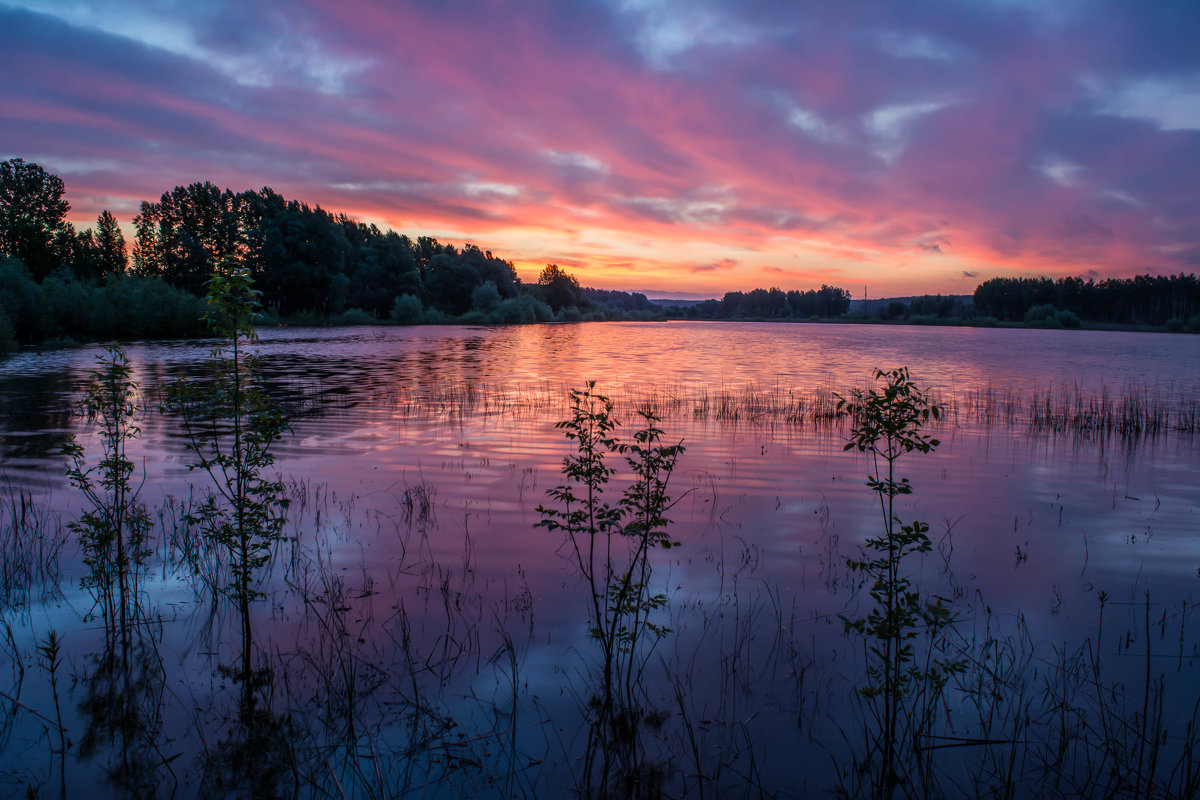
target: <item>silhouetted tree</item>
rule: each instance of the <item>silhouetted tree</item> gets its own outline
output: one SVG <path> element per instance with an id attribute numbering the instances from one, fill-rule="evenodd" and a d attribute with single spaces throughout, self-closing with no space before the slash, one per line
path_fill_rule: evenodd
<path id="1" fill-rule="evenodd" d="M 939 295 L 925 295 L 913 298 L 908 304 L 906 313 L 910 317 L 922 316 L 943 319 L 954 317 L 964 318 L 967 313 L 966 306 L 962 299 L 949 295 Z"/>
<path id="2" fill-rule="evenodd" d="M 629 292 L 614 290 L 606 290 L 584 287 L 582 291 L 583 298 L 587 303 L 607 308 L 611 310 L 657 312 L 659 308 L 648 300 L 645 294 L 636 292 Z"/>
<path id="3" fill-rule="evenodd" d="M 347 228 L 333 216 L 319 207 L 314 208 L 292 200 L 261 219 L 249 238 L 258 247 L 247 256 L 256 284 L 263 293 L 263 304 L 285 314 L 306 311 L 334 313 L 339 310 L 331 307 L 335 276 L 342 275 L 354 258 L 354 249 L 346 234 Z M 347 286 L 343 287 L 342 298 L 344 303 Z M 263 207 L 270 210 L 274 204 L 270 203 Z"/>
<path id="4" fill-rule="evenodd" d="M 94 238 L 97 264 L 100 276 L 119 275 L 124 273 L 128 263 L 125 240 L 115 217 L 107 210 L 103 210 L 97 220 L 97 226 Z"/>
<path id="5" fill-rule="evenodd" d="M 239 258 L 245 254 L 249 229 L 258 222 L 248 216 L 252 208 L 245 195 L 204 182 L 178 187 L 162 195 L 158 203 L 142 202 L 140 214 L 134 219 L 137 241 L 134 253 L 136 270 L 142 275 L 160 275 L 174 285 L 199 294 L 212 272 L 212 265 L 228 258 Z"/>
<path id="6" fill-rule="evenodd" d="M 70 243 L 62 241 L 59 247 L 64 266 L 69 265 L 71 272 L 78 278 L 85 281 L 100 277 L 99 248 L 95 237 L 90 228 L 76 234 Z"/>
<path id="7" fill-rule="evenodd" d="M 849 309 L 850 295 L 846 290 L 824 284 L 820 290 L 797 291 L 793 290 L 786 292 L 774 287 L 767 289 L 755 289 L 748 292 L 737 291 L 727 292 L 720 301 L 705 301 L 689 308 L 686 315 L 690 318 L 707 319 L 715 318 L 730 319 L 750 317 L 806 319 L 812 317 L 831 318 L 841 316 Z"/>
<path id="8" fill-rule="evenodd" d="M 459 315 L 471 309 L 472 302 L 472 291 L 481 281 L 479 274 L 469 260 L 442 253 L 431 258 L 428 266 L 427 277 L 424 282 L 429 302 L 447 313 Z"/>
<path id="9" fill-rule="evenodd" d="M 73 229 L 64 219 L 71 206 L 64 198 L 64 181 L 35 164 L 15 158 L 0 163 L 0 254 L 20 258 L 36 279 L 40 280 L 63 263 L 75 246 Z"/>
<path id="10" fill-rule="evenodd" d="M 567 273 L 555 264 L 549 264 L 540 273 L 538 283 L 542 288 L 544 301 L 555 311 L 571 306 L 579 306 L 582 301 L 582 292 L 578 280 L 573 276 Z"/>

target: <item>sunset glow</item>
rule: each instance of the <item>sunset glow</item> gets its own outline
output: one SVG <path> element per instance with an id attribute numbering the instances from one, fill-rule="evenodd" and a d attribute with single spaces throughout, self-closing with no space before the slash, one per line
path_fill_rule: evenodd
<path id="1" fill-rule="evenodd" d="M 553 261 L 591 286 L 700 298 L 753 287 L 810 288 L 825 283 L 876 296 L 970 292 L 987 277 L 1018 275 L 1118 277 L 1195 272 L 1200 259 L 1200 47 L 1200 4 L 1103 2 L 717 3 L 653 0 L 505 3 L 185 3 L 0 1 L 0 159 L 23 157 L 64 178 L 76 227 L 89 227 L 106 208 L 128 226 L 140 204 L 178 185 L 207 180 L 238 191 L 269 186 L 282 194 L 408 234 L 476 244 L 512 261 L 525 281 Z"/>

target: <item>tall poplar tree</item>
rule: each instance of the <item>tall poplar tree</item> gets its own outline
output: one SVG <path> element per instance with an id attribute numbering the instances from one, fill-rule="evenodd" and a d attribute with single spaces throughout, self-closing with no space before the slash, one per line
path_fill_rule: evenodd
<path id="1" fill-rule="evenodd" d="M 97 227 L 94 237 L 97 251 L 96 260 L 101 275 L 105 276 L 124 273 L 127 266 L 127 256 L 126 245 L 123 234 L 116 219 L 108 210 L 103 210 L 97 220 Z"/>

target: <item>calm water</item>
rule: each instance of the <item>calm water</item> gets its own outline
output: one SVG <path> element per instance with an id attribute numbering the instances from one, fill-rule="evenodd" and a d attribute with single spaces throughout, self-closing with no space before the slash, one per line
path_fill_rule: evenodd
<path id="1" fill-rule="evenodd" d="M 566 796 L 579 778 L 581 727 L 596 659 L 585 627 L 587 598 L 559 537 L 534 526 L 569 445 L 553 424 L 564 415 L 566 390 L 593 379 L 631 422 L 630 406 L 648 398 L 658 404 L 668 438 L 687 447 L 672 478 L 674 535 L 683 545 L 656 558 L 655 584 L 669 595 L 671 634 L 648 661 L 645 697 L 668 716 L 663 727 L 647 732 L 644 754 L 663 768 L 665 796 L 693 795 L 703 781 L 739 796 L 748 787 L 806 797 L 839 782 L 832 765 L 850 758 L 829 742 L 853 740 L 853 689 L 865 680 L 861 647 L 845 636 L 838 615 L 864 613 L 870 602 L 844 564 L 880 526 L 878 504 L 863 484 L 869 466 L 860 454 L 843 452 L 844 425 L 788 422 L 777 408 L 789 400 L 815 404 L 868 381 L 873 368 L 903 365 L 956 413 L 936 431 L 943 444 L 932 454 L 905 456 L 899 466 L 916 488 L 899 515 L 929 522 L 934 551 L 910 563 L 924 595 L 946 597 L 959 615 L 951 635 L 960 645 L 993 633 L 1027 656 L 1027 693 L 1038 694 L 1037 665 L 1090 646 L 1107 658 L 1102 679 L 1137 689 L 1158 674 L 1172 746 L 1193 712 L 1200 555 L 1200 438 L 1172 429 L 1200 395 L 1200 337 L 1092 332 L 822 325 L 612 323 L 485 329 L 451 327 L 264 331 L 257 351 L 272 389 L 298 416 L 276 462 L 294 497 L 288 531 L 255 609 L 257 662 L 273 676 L 264 694 L 278 720 L 291 716 L 288 752 L 271 756 L 314 794 L 446 796 Z M 153 652 L 140 682 L 136 747 L 121 739 L 97 710 L 104 643 L 72 544 L 62 548 L 59 594 L 35 587 L 27 603 L 10 603 L 0 688 L 6 695 L 0 785 L 16 794 L 26 783 L 56 794 L 60 777 L 52 694 L 33 645 L 53 629 L 64 638 L 64 672 L 59 675 L 69 789 L 91 785 L 132 750 L 161 794 L 216 791 L 239 734 L 235 690 L 218 667 L 233 661 L 239 641 L 235 616 L 180 559 L 165 532 L 145 584 Z M 62 441 L 72 432 L 94 453 L 95 436 L 72 410 L 95 350 L 21 354 L 0 364 L 0 480 L 32 495 L 41 514 L 66 522 L 79 512 L 79 500 L 63 479 Z M 166 381 L 202 372 L 208 348 L 197 343 L 154 343 L 127 348 L 146 406 L 135 458 L 147 476 L 142 496 L 173 529 L 179 503 L 209 490 L 190 464 L 176 421 L 156 411 Z M 1029 427 L 1030 403 L 1046 398 L 1146 397 L 1168 409 L 1167 426 L 1151 435 Z M 971 694 L 960 684 L 946 692 L 944 726 L 962 736 L 972 731 Z M 966 782 L 987 755 L 974 751 L 949 769 Z M 1039 795 L 1037 780 L 1025 777 L 1018 794 Z"/>

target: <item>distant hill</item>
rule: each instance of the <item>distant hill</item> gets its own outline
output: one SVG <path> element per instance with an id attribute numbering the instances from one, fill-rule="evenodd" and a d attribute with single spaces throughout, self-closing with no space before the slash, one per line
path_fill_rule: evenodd
<path id="1" fill-rule="evenodd" d="M 654 298 L 652 297 L 647 300 L 653 305 L 665 307 L 674 306 L 687 308 L 707 301 L 706 299 L 691 299 L 669 298 Z"/>

